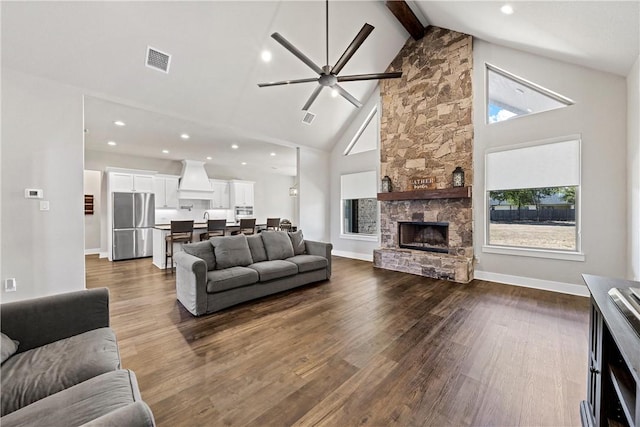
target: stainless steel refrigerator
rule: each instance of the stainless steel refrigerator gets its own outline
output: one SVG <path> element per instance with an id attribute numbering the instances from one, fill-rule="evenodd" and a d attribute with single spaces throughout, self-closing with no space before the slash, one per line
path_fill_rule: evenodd
<path id="1" fill-rule="evenodd" d="M 117 260 L 147 257 L 152 256 L 153 249 L 152 230 L 155 223 L 155 201 L 153 193 L 131 193 L 113 192 L 113 248 L 112 259 Z"/>

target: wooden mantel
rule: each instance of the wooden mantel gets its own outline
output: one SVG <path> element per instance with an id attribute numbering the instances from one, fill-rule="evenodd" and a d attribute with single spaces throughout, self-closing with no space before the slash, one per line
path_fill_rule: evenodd
<path id="1" fill-rule="evenodd" d="M 472 192 L 472 187 L 468 186 L 469 187 L 458 187 L 442 189 L 430 189 L 395 192 L 377 193 L 377 200 L 384 201 L 416 200 L 444 199 L 467 198 L 471 198 Z"/>

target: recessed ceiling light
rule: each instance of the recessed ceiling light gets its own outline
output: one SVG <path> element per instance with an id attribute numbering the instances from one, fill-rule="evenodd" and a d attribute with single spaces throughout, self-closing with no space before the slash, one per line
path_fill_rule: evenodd
<path id="1" fill-rule="evenodd" d="M 519 88 L 515 88 L 515 91 L 520 94 L 524 94 L 526 92 L 523 89 Z"/>
<path id="2" fill-rule="evenodd" d="M 212 157 L 211 156 L 207 156 L 206 159 L 208 160 L 212 160 Z"/>
<path id="3" fill-rule="evenodd" d="M 180 136 L 181 138 L 186 140 L 190 138 L 190 136 L 188 134 L 184 133 L 183 132 Z"/>
<path id="4" fill-rule="evenodd" d="M 163 151 L 162 149 L 162 153 L 167 154 L 169 153 L 169 150 L 164 149 Z"/>
<path id="5" fill-rule="evenodd" d="M 271 156 L 276 156 L 276 153 L 275 152 L 271 152 L 270 155 Z"/>
<path id="6" fill-rule="evenodd" d="M 108 141 L 107 144 L 111 146 L 115 146 L 118 144 L 114 141 Z"/>
<path id="7" fill-rule="evenodd" d="M 512 6 L 508 4 L 504 4 L 500 9 L 503 14 L 510 15 L 514 13 L 514 10 Z"/>
<path id="8" fill-rule="evenodd" d="M 232 144 L 231 147 L 233 149 L 237 149 L 240 147 L 236 144 Z"/>
<path id="9" fill-rule="evenodd" d="M 338 92 L 336 89 L 332 90 L 331 95 L 331 96 L 335 98 L 336 97 L 337 97 L 339 93 Z"/>
<path id="10" fill-rule="evenodd" d="M 242 162 L 241 165 L 243 165 L 243 166 L 248 164 L 246 163 L 248 162 Z"/>
<path id="11" fill-rule="evenodd" d="M 530 113 L 534 112 L 533 111 L 531 108 L 527 108 L 526 111 Z"/>
<path id="12" fill-rule="evenodd" d="M 268 62 L 272 59 L 272 55 L 270 51 L 267 50 L 263 50 L 261 53 L 261 58 L 264 62 Z"/>
<path id="13" fill-rule="evenodd" d="M 114 121 L 114 125 L 118 126 L 122 126 L 121 127 L 126 125 L 123 121 L 117 120 L 118 121 Z"/>

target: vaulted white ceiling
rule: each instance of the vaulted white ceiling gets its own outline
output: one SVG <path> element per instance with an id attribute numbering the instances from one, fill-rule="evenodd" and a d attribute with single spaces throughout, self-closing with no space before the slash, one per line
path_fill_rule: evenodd
<path id="1" fill-rule="evenodd" d="M 326 89 L 309 110 L 317 115 L 311 126 L 302 123 L 302 106 L 315 87 L 315 83 L 265 88 L 257 88 L 257 82 L 314 77 L 314 72 L 268 36 L 277 31 L 320 66 L 325 64 L 325 5 L 324 1 L 190 2 L 53 2 L 2 2 L 2 66 L 81 87 L 90 95 L 110 102 L 89 103 L 86 115 L 92 122 L 87 139 L 89 149 L 107 150 L 108 126 L 118 117 L 102 117 L 110 111 L 115 115 L 113 103 L 134 114 L 139 122 L 128 130 L 161 129 L 176 135 L 196 128 L 188 141 L 166 137 L 161 144 L 135 144 L 142 134 L 129 134 L 130 143 L 116 146 L 120 153 L 160 157 L 159 148 L 168 148 L 173 159 L 214 157 L 213 163 L 224 158 L 214 153 L 232 143 L 272 149 L 274 144 L 289 147 L 302 146 L 329 151 L 356 113 L 356 108 L 340 97 L 332 98 Z M 460 31 L 496 43 L 625 76 L 639 53 L 640 2 L 578 1 L 512 1 L 516 13 L 508 17 L 498 11 L 503 2 L 414 1 L 409 3 L 425 23 Z M 330 1 L 329 6 L 329 63 L 333 65 L 366 21 L 376 28 L 340 74 L 383 72 L 410 36 L 381 1 Z M 169 75 L 148 68 L 144 64 L 147 45 L 172 55 Z M 377 86 L 375 81 L 343 83 L 344 88 L 364 102 Z M 259 54 L 266 48 L 274 56 L 268 64 L 262 61 Z M 168 126 L 157 126 L 159 120 Z M 145 114 L 133 113 L 136 108 Z"/>

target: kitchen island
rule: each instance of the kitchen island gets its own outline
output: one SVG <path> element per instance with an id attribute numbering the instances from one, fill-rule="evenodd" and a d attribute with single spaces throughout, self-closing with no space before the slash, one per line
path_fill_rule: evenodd
<path id="1" fill-rule="evenodd" d="M 170 235 L 171 225 L 169 224 L 156 224 L 153 228 L 153 264 L 160 269 L 166 269 L 167 267 L 165 263 L 165 246 L 166 236 Z M 200 241 L 200 234 L 207 232 L 207 222 L 194 222 L 193 233 L 193 242 L 197 242 Z M 238 223 L 231 222 L 226 224 L 225 234 L 227 235 L 239 229 Z M 174 243 L 173 249 L 174 253 L 178 252 L 182 250 L 182 243 Z"/>

